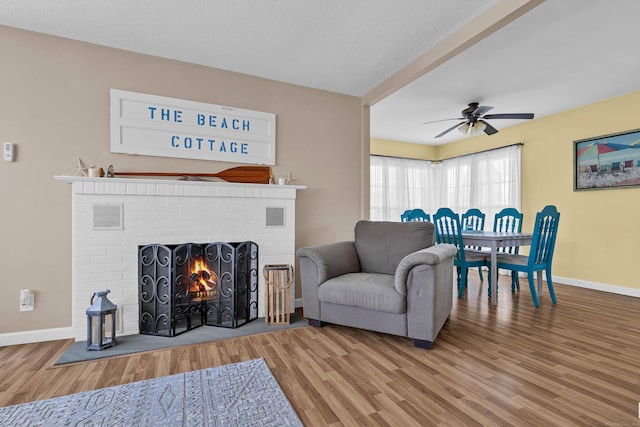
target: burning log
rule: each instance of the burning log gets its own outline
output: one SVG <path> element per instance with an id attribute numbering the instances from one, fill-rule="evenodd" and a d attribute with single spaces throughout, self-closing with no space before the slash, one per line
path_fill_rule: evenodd
<path id="1" fill-rule="evenodd" d="M 216 276 L 205 270 L 200 270 L 191 274 L 190 279 L 192 283 L 193 292 L 206 292 L 213 296 L 217 295 L 217 283 Z"/>

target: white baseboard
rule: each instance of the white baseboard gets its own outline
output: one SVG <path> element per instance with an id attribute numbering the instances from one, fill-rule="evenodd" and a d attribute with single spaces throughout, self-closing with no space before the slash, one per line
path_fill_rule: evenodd
<path id="1" fill-rule="evenodd" d="M 561 277 L 553 275 L 553 279 L 554 283 L 564 284 L 577 287 L 596 290 L 628 296 L 640 298 L 640 289 L 600 283 L 587 281 L 576 279 Z"/>
<path id="2" fill-rule="evenodd" d="M 0 334 L 0 347 L 4 346 L 25 344 L 48 341 L 72 338 L 74 337 L 73 328 L 69 327 L 64 328 L 59 328 L 39 330 L 26 331 Z"/>
<path id="3" fill-rule="evenodd" d="M 303 306 L 303 299 L 301 298 L 296 298 L 294 302 L 295 306 L 295 308 L 302 308 Z"/>
<path id="4" fill-rule="evenodd" d="M 640 298 L 640 288 L 633 288 L 615 285 L 601 283 L 569 278 L 553 275 L 553 282 L 555 283 L 578 287 L 587 289 L 591 289 L 610 293 Z M 522 272 L 518 274 L 520 278 L 527 278 L 527 274 Z M 511 273 L 506 270 L 500 270 L 501 272 L 505 272 L 505 276 Z M 546 281 L 546 272 L 543 271 L 543 280 Z"/>

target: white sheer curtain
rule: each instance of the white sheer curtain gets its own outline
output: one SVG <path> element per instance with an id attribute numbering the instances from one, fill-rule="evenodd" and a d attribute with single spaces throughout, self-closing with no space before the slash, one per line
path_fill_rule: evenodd
<path id="1" fill-rule="evenodd" d="M 441 207 L 448 207 L 460 214 L 473 206 L 486 214 L 485 229 L 491 230 L 495 213 L 506 207 L 513 207 L 520 210 L 521 198 L 520 193 L 521 183 L 521 145 L 507 147 L 459 157 L 442 161 L 439 165 L 427 161 L 371 156 L 371 209 L 370 216 L 372 220 L 400 221 L 400 216 L 406 209 L 419 208 L 432 215 Z"/>
<path id="2" fill-rule="evenodd" d="M 370 219 L 379 220 L 400 221 L 400 216 L 406 209 L 419 207 L 429 213 L 430 208 L 436 205 L 432 192 L 426 191 L 435 181 L 433 170 L 433 165 L 427 161 L 375 156 L 371 156 L 370 165 L 370 181 L 371 185 L 370 196 Z"/>

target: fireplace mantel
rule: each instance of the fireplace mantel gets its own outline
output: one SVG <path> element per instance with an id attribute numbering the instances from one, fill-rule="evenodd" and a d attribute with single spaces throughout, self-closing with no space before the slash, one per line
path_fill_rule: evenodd
<path id="1" fill-rule="evenodd" d="M 72 176 L 54 176 L 56 180 L 72 184 L 72 318 L 75 340 L 86 340 L 86 309 L 94 291 L 111 289 L 109 299 L 118 305 L 118 335 L 138 334 L 138 246 L 152 243 L 171 244 L 213 241 L 255 241 L 259 247 L 259 317 L 264 316 L 264 280 L 262 270 L 266 264 L 295 264 L 295 201 L 297 192 L 307 186 L 233 183 L 213 181 L 184 181 L 172 179 L 132 178 L 103 178 Z M 294 299 L 295 286 L 291 286 L 291 299 Z"/>
<path id="2" fill-rule="evenodd" d="M 132 194 L 147 193 L 154 185 L 161 189 L 167 188 L 167 192 L 175 188 L 180 193 L 179 189 L 190 188 L 185 195 L 197 195 L 199 188 L 202 195 L 202 189 L 207 189 L 208 194 L 213 193 L 227 194 L 231 197 L 236 197 L 243 192 L 240 190 L 244 187 L 246 195 L 248 188 L 250 194 L 254 192 L 262 192 L 298 190 L 306 189 L 306 186 L 296 185 L 285 185 L 238 183 L 219 181 L 199 181 L 151 178 L 129 178 L 121 177 L 115 178 L 72 176 L 53 176 L 55 180 L 71 183 L 82 183 L 84 192 L 88 191 L 97 194 Z"/>

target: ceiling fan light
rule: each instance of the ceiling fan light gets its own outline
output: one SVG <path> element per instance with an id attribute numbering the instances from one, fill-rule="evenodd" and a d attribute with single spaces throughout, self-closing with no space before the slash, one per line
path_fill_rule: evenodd
<path id="1" fill-rule="evenodd" d="M 468 123 L 465 123 L 458 127 L 458 130 L 462 133 L 466 135 L 477 135 L 483 133 L 486 128 L 486 124 L 478 121 L 472 124 Z"/>

